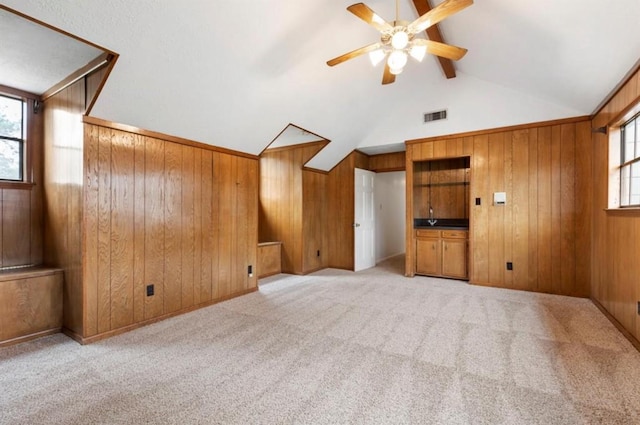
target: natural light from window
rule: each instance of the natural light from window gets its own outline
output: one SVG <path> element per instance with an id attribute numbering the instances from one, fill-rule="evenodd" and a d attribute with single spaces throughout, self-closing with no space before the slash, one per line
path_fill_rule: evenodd
<path id="1" fill-rule="evenodd" d="M 621 154 L 620 177 L 620 207 L 640 207 L 640 115 L 639 113 L 621 126 Z"/>
<path id="2" fill-rule="evenodd" d="M 23 181 L 23 175 L 25 124 L 25 102 L 21 99 L 0 95 L 0 180 L 19 181 Z"/>

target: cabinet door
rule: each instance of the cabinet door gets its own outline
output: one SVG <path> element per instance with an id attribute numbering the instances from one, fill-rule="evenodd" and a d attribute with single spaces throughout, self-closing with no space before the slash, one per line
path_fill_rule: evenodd
<path id="1" fill-rule="evenodd" d="M 443 249 L 442 254 L 442 274 L 443 276 L 467 279 L 467 241 L 463 239 L 443 239 L 442 242 Z"/>
<path id="2" fill-rule="evenodd" d="M 416 273 L 426 275 L 441 275 L 441 268 L 440 239 L 420 239 L 416 239 Z"/>

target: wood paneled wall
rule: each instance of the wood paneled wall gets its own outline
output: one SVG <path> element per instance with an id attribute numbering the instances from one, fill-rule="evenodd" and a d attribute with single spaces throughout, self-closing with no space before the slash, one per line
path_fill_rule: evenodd
<path id="1" fill-rule="evenodd" d="M 328 267 L 328 250 L 327 219 L 326 207 L 327 191 L 327 174 L 310 170 L 304 170 L 302 177 L 303 188 L 302 186 L 303 199 L 302 232 L 303 247 L 302 254 L 302 268 L 304 273 L 306 273 Z"/>
<path id="2" fill-rule="evenodd" d="M 327 177 L 327 200 L 326 204 L 328 248 L 329 257 L 328 262 L 329 267 L 351 270 L 354 270 L 354 231 L 352 226 L 354 221 L 354 168 L 369 169 L 369 157 L 358 151 L 354 151 L 346 157 L 330 171 Z"/>
<path id="3" fill-rule="evenodd" d="M 481 198 L 481 206 L 471 202 L 470 219 L 470 282 L 476 284 L 585 297 L 589 295 L 590 270 L 591 182 L 591 165 L 592 157 L 590 123 L 584 118 L 551 122 L 407 142 L 407 211 L 413 211 L 413 161 L 466 156 L 471 156 L 471 200 Z M 412 242 L 412 217 L 407 213 L 407 271 L 409 275 L 414 261 L 414 250 Z M 492 206 L 493 192 L 507 192 L 507 204 L 503 206 Z M 506 271 L 507 261 L 513 262 L 513 271 Z"/>
<path id="4" fill-rule="evenodd" d="M 83 78 L 45 101 L 44 173 L 44 223 L 44 264 L 64 269 L 63 314 L 63 326 L 81 335 L 83 294 L 82 279 L 82 242 L 83 138 L 82 115 L 85 110 L 85 80 Z"/>
<path id="5" fill-rule="evenodd" d="M 47 100 L 45 123 L 45 189 L 46 211 L 45 229 L 46 263 L 65 270 L 64 309 L 64 328 L 77 339 L 88 342 L 165 317 L 189 310 L 257 289 L 257 275 L 248 276 L 248 266 L 256 267 L 258 234 L 258 160 L 254 157 L 232 153 L 192 142 L 161 138 L 158 134 L 92 121 L 83 125 L 83 113 L 92 96 L 84 78 Z M 154 296 L 146 296 L 146 287 L 154 284 Z"/>
<path id="6" fill-rule="evenodd" d="M 373 155 L 369 155 L 369 170 L 377 173 L 381 172 L 404 171 L 406 166 L 406 152 L 395 152 L 393 153 L 389 153 Z"/>
<path id="7" fill-rule="evenodd" d="M 258 160 L 251 159 L 165 141 L 150 137 L 92 124 L 85 124 L 85 174 L 87 183 L 84 201 L 84 272 L 85 304 L 83 337 L 89 337 L 105 333 L 251 291 L 257 287 L 257 276 L 248 277 L 248 266 L 257 267 L 257 238 Z M 146 285 L 154 284 L 154 296 L 146 296 Z"/>
<path id="8" fill-rule="evenodd" d="M 640 261 L 638 261 L 640 250 L 640 211 L 631 209 L 621 210 L 606 210 L 608 206 L 609 176 L 611 171 L 609 167 L 609 143 L 621 143 L 615 138 L 595 131 L 592 135 L 592 147 L 594 160 L 592 185 L 594 190 L 593 205 L 593 249 L 591 259 L 591 296 L 598 302 L 636 339 L 640 339 L 640 317 L 637 312 L 637 304 L 640 299 Z M 640 107 L 640 71 L 636 71 L 631 77 L 604 107 L 593 117 L 591 125 L 596 128 L 619 125 L 619 121 L 634 108 Z"/>
<path id="9" fill-rule="evenodd" d="M 262 153 L 260 160 L 260 203 L 259 234 L 260 242 L 282 241 L 282 271 L 287 273 L 304 274 L 327 266 L 326 245 L 323 203 L 325 198 L 326 174 L 310 170 L 303 170 L 304 165 L 329 142 L 321 141 L 267 150 Z M 316 254 L 320 250 L 320 257 Z"/>
<path id="10" fill-rule="evenodd" d="M 43 263 L 43 169 L 42 161 L 43 153 L 43 112 L 32 114 L 34 99 L 30 97 L 27 102 L 28 164 L 24 172 L 28 172 L 31 167 L 33 185 L 25 183 L 0 183 L 0 268 L 29 265 L 38 265 Z"/>

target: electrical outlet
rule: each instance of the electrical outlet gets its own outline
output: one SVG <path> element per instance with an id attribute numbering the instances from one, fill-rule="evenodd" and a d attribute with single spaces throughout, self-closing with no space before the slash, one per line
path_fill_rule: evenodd
<path id="1" fill-rule="evenodd" d="M 317 257 L 320 257 L 320 250 L 317 250 Z"/>
<path id="2" fill-rule="evenodd" d="M 510 271 L 513 270 L 513 266 L 512 262 L 507 262 L 506 265 L 506 269 Z"/>
<path id="3" fill-rule="evenodd" d="M 475 197 L 475 204 L 476 206 L 480 206 L 481 204 L 481 198 L 477 197 L 476 199 Z"/>
<path id="4" fill-rule="evenodd" d="M 154 294 L 154 285 L 152 284 L 146 286 L 146 292 L 147 296 L 153 296 Z"/>

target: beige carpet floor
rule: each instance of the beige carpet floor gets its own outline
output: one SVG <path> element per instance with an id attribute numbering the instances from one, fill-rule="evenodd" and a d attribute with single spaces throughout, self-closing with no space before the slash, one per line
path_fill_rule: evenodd
<path id="1" fill-rule="evenodd" d="M 640 355 L 589 300 L 471 286 L 462 282 L 421 277 L 410 279 L 400 276 L 401 262 L 397 259 L 359 274 L 328 269 L 305 277 L 281 275 L 263 281 L 260 291 L 84 347 L 60 334 L 0 350 L 0 424 L 280 424 L 334 424 L 343 423 L 366 424 L 640 424 Z"/>

